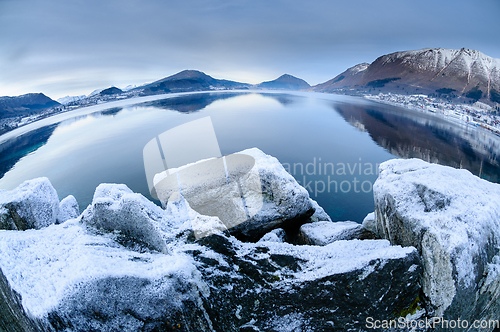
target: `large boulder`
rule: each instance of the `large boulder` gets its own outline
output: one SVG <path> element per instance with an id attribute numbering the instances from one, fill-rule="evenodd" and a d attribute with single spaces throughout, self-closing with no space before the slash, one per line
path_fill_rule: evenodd
<path id="1" fill-rule="evenodd" d="M 163 201 L 164 207 L 170 202 L 185 199 L 191 208 L 202 215 L 217 217 L 234 236 L 244 240 L 255 241 L 271 230 L 277 228 L 297 228 L 302 224 L 309 221 L 309 217 L 315 212 L 314 203 L 309 197 L 307 190 L 300 186 L 296 181 L 284 168 L 277 159 L 265 154 L 257 148 L 249 149 L 221 158 L 214 158 L 201 161 L 157 174 L 154 179 L 156 195 Z M 324 218 L 329 218 L 323 213 L 318 215 Z"/>
<path id="2" fill-rule="evenodd" d="M 381 164 L 379 177 L 373 187 L 375 202 L 375 232 L 395 245 L 410 246 L 416 247 L 421 256 L 423 268 L 422 283 L 423 292 L 428 301 L 431 314 L 446 319 L 481 320 L 498 319 L 500 312 L 500 255 L 498 247 L 500 240 L 500 185 L 491 183 L 472 175 L 469 171 L 431 164 L 417 159 L 408 160 L 391 160 Z"/>
<path id="3" fill-rule="evenodd" d="M 121 184 L 100 184 L 95 191 L 92 202 L 84 211 L 79 219 L 82 223 L 101 230 L 118 233 L 124 237 L 124 241 L 131 241 L 135 244 L 143 245 L 151 249 L 161 252 L 166 252 L 166 242 L 163 235 L 162 228 L 164 225 L 165 212 L 160 208 L 140 194 L 134 193 L 125 185 Z"/>
<path id="4" fill-rule="evenodd" d="M 200 303 L 202 297 L 209 294 L 194 263 L 193 259 L 181 252 L 174 252 L 168 255 L 152 251 L 134 251 L 119 244 L 114 233 L 99 233 L 74 219 L 59 225 L 53 225 L 38 231 L 16 232 L 0 231 L 0 266 L 14 291 L 18 293 L 24 309 L 29 316 L 51 327 L 48 331 L 153 331 L 170 330 L 178 324 L 182 325 L 181 331 L 210 331 L 210 324 Z"/>
<path id="5" fill-rule="evenodd" d="M 302 246 L 276 242 L 243 243 L 223 235 L 213 235 L 198 241 L 204 248 L 192 254 L 211 292 L 206 300 L 209 314 L 216 331 L 296 331 L 365 330 L 370 317 L 376 320 L 388 320 L 403 317 L 413 310 L 418 299 L 420 286 L 418 282 L 421 271 L 418 255 L 415 249 L 392 246 L 386 240 L 365 240 L 339 241 L 326 246 Z"/>
<path id="6" fill-rule="evenodd" d="M 21 300 L 21 296 L 11 288 L 8 281 L 0 268 L 0 332 L 26 332 L 49 331 L 48 327 L 43 325 L 43 323 L 27 314 L 22 305 Z"/>
<path id="7" fill-rule="evenodd" d="M 10 191 L 4 190 L 0 190 L 0 229 L 13 230 L 40 229 L 55 223 L 59 212 L 59 201 L 57 193 L 50 182 L 48 178 L 42 177 L 23 182 L 15 189 Z"/>

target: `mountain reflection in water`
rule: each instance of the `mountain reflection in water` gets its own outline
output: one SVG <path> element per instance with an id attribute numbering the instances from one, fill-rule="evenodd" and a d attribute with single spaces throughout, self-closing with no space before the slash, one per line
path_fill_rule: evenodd
<path id="1" fill-rule="evenodd" d="M 450 166 L 456 168 L 464 168 L 479 176 L 492 182 L 500 183 L 500 140 L 491 134 L 485 132 L 472 125 L 456 125 L 428 115 L 384 105 L 379 108 L 362 106 L 351 104 L 337 104 L 333 107 L 347 122 L 359 129 L 368 133 L 375 142 L 393 155 L 403 158 L 418 158 L 433 163 Z"/>

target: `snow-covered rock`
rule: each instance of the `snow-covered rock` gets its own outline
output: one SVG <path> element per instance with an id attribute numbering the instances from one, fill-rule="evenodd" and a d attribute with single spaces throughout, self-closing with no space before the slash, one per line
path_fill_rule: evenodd
<path id="1" fill-rule="evenodd" d="M 166 244 L 161 227 L 166 227 L 165 223 L 166 215 L 165 211 L 160 208 L 140 194 L 134 193 L 125 185 L 121 184 L 100 184 L 96 189 L 94 194 L 92 203 L 85 209 L 80 218 L 81 222 L 93 227 L 107 231 L 120 233 L 128 240 L 132 240 L 160 252 L 166 252 Z"/>
<path id="2" fill-rule="evenodd" d="M 418 256 L 415 249 L 392 246 L 385 240 L 365 240 L 339 241 L 326 246 L 300 246 L 278 242 L 243 243 L 220 234 L 198 240 L 200 245 L 211 249 L 195 256 L 199 268 L 211 291 L 207 306 L 219 311 L 215 331 L 237 331 L 241 326 L 252 325 L 255 331 L 321 331 L 341 327 L 346 330 L 364 330 L 366 317 L 395 317 L 404 308 L 408 308 L 417 296 L 419 287 L 417 280 L 421 272 Z"/>
<path id="3" fill-rule="evenodd" d="M 332 221 L 330 217 L 318 203 L 312 199 L 310 199 L 310 200 L 315 211 L 313 215 L 310 218 L 312 223 L 313 222 L 323 221 L 327 221 L 331 222 Z"/>
<path id="4" fill-rule="evenodd" d="M 286 232 L 281 228 L 277 228 L 264 235 L 258 242 L 286 242 Z"/>
<path id="5" fill-rule="evenodd" d="M 375 234 L 377 234 L 376 221 L 376 216 L 375 212 L 370 212 L 372 213 L 367 214 L 362 223 L 363 227 L 368 230 Z"/>
<path id="6" fill-rule="evenodd" d="M 299 243 L 303 244 L 323 246 L 341 240 L 366 239 L 373 239 L 376 237 L 372 233 L 366 230 L 361 224 L 351 221 L 336 222 L 326 221 L 319 221 L 317 222 L 305 224 L 300 227 L 299 234 Z"/>
<path id="7" fill-rule="evenodd" d="M 421 256 L 424 270 L 422 278 L 422 288 L 434 311 L 433 315 L 451 319 L 497 319 L 500 315 L 500 255 L 499 251 L 500 235 L 500 185 L 491 183 L 472 175 L 469 171 L 431 164 L 417 159 L 408 160 L 390 160 L 380 165 L 380 174 L 373 188 L 375 200 L 376 222 L 376 232 L 382 237 L 390 240 L 392 244 L 416 247 Z"/>
<path id="8" fill-rule="evenodd" d="M 313 201 L 309 199 L 308 191 L 300 186 L 296 181 L 284 168 L 277 159 L 265 154 L 257 148 L 252 148 L 221 158 L 207 159 L 191 164 L 157 174 L 154 178 L 156 192 L 165 206 L 167 201 L 176 201 L 183 198 L 188 201 L 191 208 L 202 215 L 217 216 L 229 231 L 238 238 L 255 241 L 274 228 L 295 226 L 307 222 L 309 217 L 314 213 Z M 328 218 L 323 211 L 319 218 Z M 179 192 L 179 187 L 182 193 L 182 198 Z M 318 208 L 318 214 L 322 211 Z"/>
<path id="9" fill-rule="evenodd" d="M 0 326 L 16 327 L 9 317 L 17 315 L 16 321 L 25 322 L 31 331 L 138 331 L 166 330 L 195 331 L 290 330 L 310 331 L 330 329 L 336 327 L 358 330 L 364 327 L 366 318 L 389 319 L 405 314 L 415 301 L 420 291 L 419 279 L 422 271 L 417 250 L 412 247 L 391 246 L 388 240 L 342 240 L 323 246 L 303 246 L 286 243 L 285 229 L 273 229 L 257 243 L 245 243 L 230 235 L 218 217 L 203 215 L 191 208 L 187 200 L 168 200 L 164 210 L 122 184 L 102 184 L 96 189 L 92 202 L 79 217 L 36 230 L 18 231 L 0 230 L 0 304 L 5 303 L 13 309 L 0 318 Z M 278 162 L 267 155 L 256 169 L 262 182 L 263 191 L 270 197 L 261 204 L 268 217 L 297 216 L 297 210 L 293 210 L 291 204 L 302 204 L 301 209 L 308 209 L 303 218 L 310 220 L 313 204 L 297 185 L 282 173 Z M 286 192 L 290 197 L 286 208 L 295 212 L 284 211 L 278 200 L 286 200 Z M 72 206 L 73 200 L 68 197 L 61 206 Z M 258 159 L 261 152 L 253 152 Z M 272 177 L 273 167 L 277 174 Z"/>
<path id="10" fill-rule="evenodd" d="M 12 289 L 8 281 L 0 269 L 0 328 L 2 332 L 4 331 L 8 332 L 13 331 L 25 331 L 29 332 L 44 331 L 47 327 L 40 321 L 27 314 L 21 303 L 21 298 L 18 293 L 13 290 Z"/>
<path id="11" fill-rule="evenodd" d="M 73 219 L 78 217 L 80 213 L 79 211 L 79 207 L 78 203 L 76 199 L 73 195 L 68 195 L 67 197 L 62 200 L 59 204 L 59 213 L 57 219 L 57 223 L 61 223 L 70 219 Z"/>
<path id="12" fill-rule="evenodd" d="M 174 327 L 182 331 L 238 331 L 240 327 L 250 322 L 261 330 L 281 329 L 284 317 L 292 317 L 302 331 L 330 329 L 332 325 L 360 329 L 366 317 L 387 318 L 410 306 L 418 294 L 420 270 L 416 249 L 390 245 L 388 240 L 340 241 L 324 247 L 294 245 L 286 243 L 262 242 L 258 244 L 240 242 L 235 238 L 220 234 L 203 237 L 195 243 L 177 242 L 168 243 L 170 254 L 132 251 L 116 242 L 116 236 L 111 233 L 97 233 L 75 219 L 37 231 L 33 230 L 25 232 L 0 231 L 0 266 L 14 291 L 20 294 L 23 306 L 27 313 L 58 331 L 105 331 L 170 330 Z"/>
<path id="13" fill-rule="evenodd" d="M 204 314 L 199 307 L 199 299 L 195 293 L 200 291 L 205 297 L 209 294 L 195 266 L 192 258 L 180 252 L 167 255 L 153 251 L 139 253 L 122 246 L 115 241 L 117 237 L 112 233 L 97 233 L 75 219 L 36 231 L 32 230 L 24 232 L 0 231 L 0 266 L 13 289 L 22 296 L 22 304 L 28 314 L 49 324 L 58 332 L 70 326 L 72 331 L 87 331 L 92 329 L 102 331 L 134 331 L 149 324 L 161 324 L 161 318 L 172 318 L 170 322 L 190 324 L 193 330 L 207 330 L 207 325 L 195 325 L 204 319 Z M 125 218 L 128 212 L 122 209 Z M 166 330 L 166 326 L 157 330 Z M 183 313 L 187 316 L 182 320 Z"/>
<path id="14" fill-rule="evenodd" d="M 25 181 L 13 190 L 9 191 L 5 190 L 0 190 L 0 229 L 15 230 L 38 229 L 48 226 L 55 223 L 59 210 L 59 201 L 56 190 L 53 187 L 48 178 L 43 177 Z"/>

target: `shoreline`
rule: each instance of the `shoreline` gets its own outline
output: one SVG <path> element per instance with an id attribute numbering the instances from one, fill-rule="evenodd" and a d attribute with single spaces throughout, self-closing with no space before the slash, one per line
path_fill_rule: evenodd
<path id="1" fill-rule="evenodd" d="M 407 97 L 417 97 L 417 95 L 408 95 L 410 96 L 389 93 L 388 94 L 370 95 L 363 95 L 363 98 L 380 103 L 398 107 L 432 116 L 449 122 L 458 125 L 466 126 L 471 125 L 500 137 L 500 124 L 498 128 L 485 123 L 478 122 L 473 119 L 469 120 L 472 116 L 464 113 L 456 114 L 460 111 L 454 111 L 455 115 L 444 113 L 444 108 L 439 112 L 432 110 L 421 105 L 410 105 L 380 98 L 379 96 L 387 98 L 395 97 L 398 98 L 406 98 L 405 102 L 409 102 Z M 445 102 L 440 99 L 439 101 L 445 104 L 444 106 L 452 107 L 471 108 L 477 108 L 463 104 L 451 104 Z M 430 101 L 431 97 L 425 96 L 418 96 L 419 97 Z M 473 110 L 471 111 L 477 111 L 477 109 Z M 464 117 L 467 118 L 465 121 Z"/>

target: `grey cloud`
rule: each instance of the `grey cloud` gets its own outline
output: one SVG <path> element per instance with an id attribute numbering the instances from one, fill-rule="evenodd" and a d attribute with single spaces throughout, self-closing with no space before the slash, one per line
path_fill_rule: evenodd
<path id="1" fill-rule="evenodd" d="M 263 79 L 273 79 L 271 75 L 287 72 L 299 76 L 314 84 L 330 79 L 348 67 L 364 61 L 373 61 L 377 56 L 399 50 L 427 47 L 475 48 L 495 57 L 500 57 L 500 46 L 495 35 L 500 29 L 497 17 L 500 12 L 500 3 L 495 0 L 474 1 L 423 1 L 415 2 L 395 0 L 311 1 L 211 0 L 167 1 L 141 1 L 135 0 L 115 1 L 0 0 L 0 77 L 0 89 L 13 85 L 35 89 L 28 83 L 58 75 L 72 81 L 80 79 L 93 81 L 89 76 L 82 77 L 81 72 L 102 72 L 104 77 L 95 77 L 95 83 L 108 82 L 123 83 L 128 73 L 131 79 L 155 79 L 189 68 L 204 70 L 207 74 L 251 71 Z M 63 83 L 51 82 L 42 86 L 57 94 L 67 94 Z"/>

